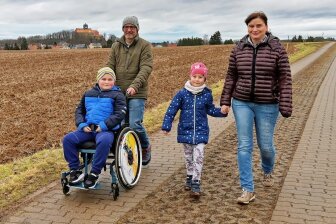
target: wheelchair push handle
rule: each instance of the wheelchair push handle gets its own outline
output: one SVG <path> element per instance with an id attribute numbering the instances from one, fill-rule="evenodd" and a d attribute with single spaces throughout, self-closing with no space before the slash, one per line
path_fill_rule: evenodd
<path id="1" fill-rule="evenodd" d="M 125 126 L 129 126 L 129 103 L 130 97 L 129 99 L 129 94 L 126 92 L 125 96 L 126 100 L 126 112 L 125 116 L 124 121 Z"/>

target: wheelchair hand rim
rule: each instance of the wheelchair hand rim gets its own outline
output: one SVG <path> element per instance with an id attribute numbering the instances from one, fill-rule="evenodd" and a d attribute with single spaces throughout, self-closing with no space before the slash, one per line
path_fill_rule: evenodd
<path id="1" fill-rule="evenodd" d="M 125 128 L 121 133 L 118 139 L 118 143 L 116 150 L 116 168 L 118 178 L 121 186 L 127 189 L 129 189 L 135 186 L 139 180 L 141 172 L 142 164 L 142 157 L 141 153 L 142 153 L 141 147 L 139 139 L 137 135 L 133 130 L 129 128 Z M 129 153 L 131 149 L 133 156 L 132 162 L 130 165 L 129 157 Z"/>

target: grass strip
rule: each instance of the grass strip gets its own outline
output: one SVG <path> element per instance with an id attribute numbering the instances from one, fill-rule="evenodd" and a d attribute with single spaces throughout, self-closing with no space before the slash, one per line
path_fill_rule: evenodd
<path id="1" fill-rule="evenodd" d="M 316 51 L 318 49 L 322 47 L 325 43 L 321 42 L 314 42 L 310 43 L 300 43 L 295 46 L 297 49 L 294 54 L 289 56 L 289 59 L 290 63 L 293 63 Z"/>
<path id="2" fill-rule="evenodd" d="M 66 169 L 66 162 L 64 161 L 63 154 L 61 149 L 47 149 L 21 159 L 16 160 L 10 163 L 0 165 L 0 211 L 15 202 L 54 181 L 60 178 L 61 171 Z"/>

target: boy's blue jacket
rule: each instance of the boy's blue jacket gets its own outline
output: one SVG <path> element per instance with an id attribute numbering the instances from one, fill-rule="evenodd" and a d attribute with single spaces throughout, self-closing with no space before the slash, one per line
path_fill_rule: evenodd
<path id="1" fill-rule="evenodd" d="M 109 131 L 114 130 L 119 128 L 121 122 L 124 118 L 126 113 L 126 100 L 124 95 L 121 91 L 119 87 L 113 86 L 111 90 L 102 91 L 97 83 L 93 88 L 85 92 L 79 104 L 76 109 L 75 114 L 75 120 L 78 130 L 82 130 L 82 128 L 91 124 L 99 125 L 102 131 Z"/>
<path id="2" fill-rule="evenodd" d="M 213 99 L 211 90 L 209 88 L 205 87 L 203 91 L 195 95 L 191 93 L 191 92 L 184 88 L 177 93 L 174 97 L 165 115 L 162 126 L 162 130 L 166 131 L 170 131 L 172 127 L 172 123 L 177 112 L 181 109 L 180 116 L 178 126 L 178 130 L 177 141 L 180 143 L 195 144 L 204 143 L 208 143 L 209 135 L 209 128 L 208 123 L 207 114 L 214 117 L 223 117 L 228 116 L 221 113 L 220 108 L 216 108 L 213 103 Z"/>

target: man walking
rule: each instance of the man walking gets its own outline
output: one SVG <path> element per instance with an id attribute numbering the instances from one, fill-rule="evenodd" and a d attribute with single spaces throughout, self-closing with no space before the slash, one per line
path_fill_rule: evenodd
<path id="1" fill-rule="evenodd" d="M 130 126 L 138 135 L 140 139 L 142 150 L 142 165 L 144 166 L 148 165 L 151 159 L 151 145 L 146 131 L 142 123 L 145 109 L 145 103 L 148 93 L 148 79 L 153 67 L 153 56 L 151 46 L 149 42 L 139 37 L 139 25 L 138 18 L 134 16 L 129 16 L 124 18 L 122 24 L 122 28 L 124 35 L 120 38 L 112 45 L 108 65 L 116 74 L 116 85 L 120 87 L 123 93 L 127 95 L 128 99 L 129 122 Z"/>

